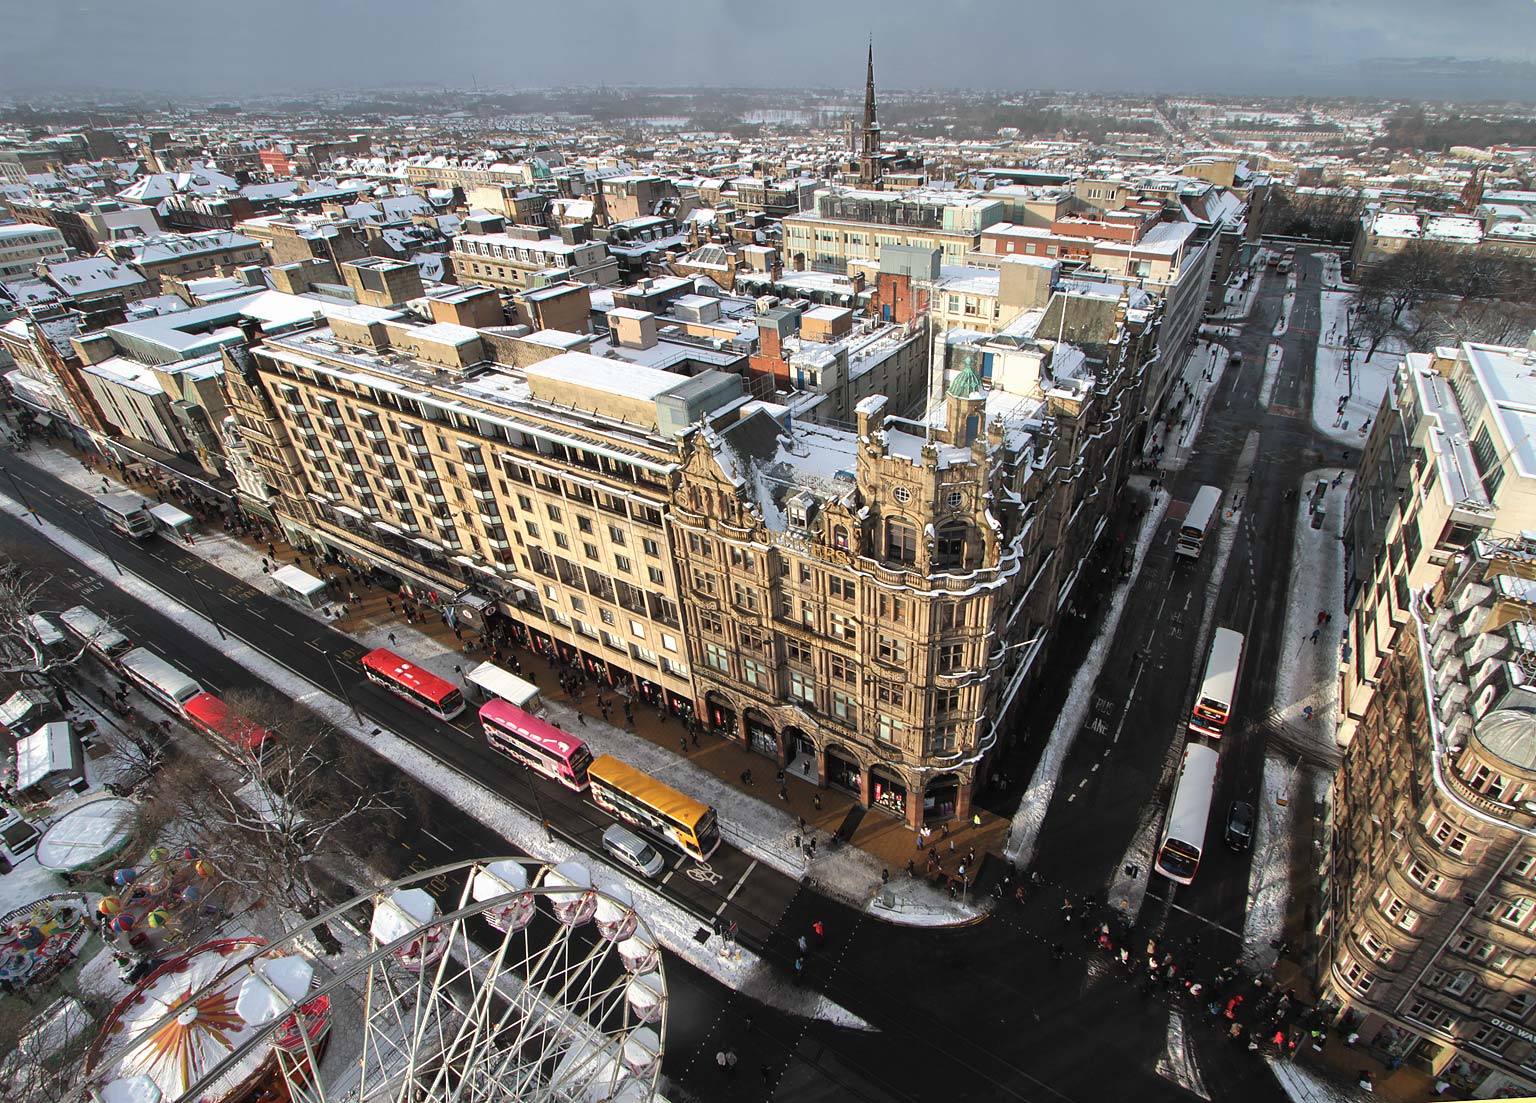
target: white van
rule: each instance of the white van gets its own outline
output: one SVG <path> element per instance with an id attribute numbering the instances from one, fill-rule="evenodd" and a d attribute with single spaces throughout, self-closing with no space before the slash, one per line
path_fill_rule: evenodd
<path id="1" fill-rule="evenodd" d="M 602 846 L 607 853 L 629 869 L 648 878 L 655 878 L 662 872 L 666 864 L 663 856 L 656 848 L 633 832 L 622 826 L 615 824 L 606 829 L 601 838 Z"/>
<path id="2" fill-rule="evenodd" d="M 114 662 L 117 655 L 132 648 L 132 644 L 128 637 L 113 627 L 104 619 L 84 605 L 77 605 L 58 615 L 65 628 L 84 642 L 92 652 L 104 661 Z"/>

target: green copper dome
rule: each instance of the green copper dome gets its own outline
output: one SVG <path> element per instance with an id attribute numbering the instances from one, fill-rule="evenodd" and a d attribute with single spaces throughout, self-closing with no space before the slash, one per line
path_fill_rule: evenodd
<path id="1" fill-rule="evenodd" d="M 947 392 L 950 396 L 965 399 L 982 391 L 983 387 L 981 379 L 972 368 L 966 367 L 952 380 Z"/>

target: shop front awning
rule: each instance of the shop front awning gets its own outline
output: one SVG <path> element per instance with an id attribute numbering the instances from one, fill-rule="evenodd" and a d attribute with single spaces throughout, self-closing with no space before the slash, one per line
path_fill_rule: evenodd
<path id="1" fill-rule="evenodd" d="M 193 516 L 168 503 L 163 503 L 150 507 L 149 512 L 157 521 L 171 531 L 179 531 L 193 524 L 195 520 Z"/>
<path id="2" fill-rule="evenodd" d="M 131 463 L 143 463 L 175 479 L 189 483 L 222 501 L 234 501 L 233 484 L 222 486 L 212 481 L 203 469 L 177 455 L 150 443 L 135 439 L 115 436 L 107 439 L 106 443 L 123 461 Z"/>
<path id="3" fill-rule="evenodd" d="M 297 594 L 307 598 L 325 588 L 325 582 L 293 565 L 285 565 L 274 572 L 273 577 L 276 582 Z"/>

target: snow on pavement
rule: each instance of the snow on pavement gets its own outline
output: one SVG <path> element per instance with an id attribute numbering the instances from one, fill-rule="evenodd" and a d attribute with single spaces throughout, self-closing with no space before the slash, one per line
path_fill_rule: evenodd
<path id="1" fill-rule="evenodd" d="M 1211 1099 L 1205 1085 L 1186 1032 L 1183 1016 L 1178 1010 L 1170 1008 L 1166 1035 L 1165 1050 L 1156 1063 L 1156 1070 L 1159 1075 L 1178 1084 L 1193 1095 L 1205 1100 Z"/>
<path id="2" fill-rule="evenodd" d="M 1310 471 L 1299 487 L 1292 551 L 1292 567 L 1274 697 L 1264 728 L 1280 733 L 1290 745 L 1308 746 L 1322 758 L 1335 755 L 1338 641 L 1343 621 L 1343 563 L 1340 543 L 1349 474 L 1330 468 Z M 1255 799 L 1256 823 L 1243 934 L 1245 965 L 1261 970 L 1272 968 L 1277 954 L 1271 943 L 1281 939 L 1291 890 L 1294 808 L 1303 795 L 1313 803 L 1326 795 L 1328 775 L 1307 765 L 1298 766 L 1295 753 L 1273 748 L 1266 754 L 1260 795 Z M 1320 529 L 1310 526 L 1310 492 L 1320 479 L 1330 486 L 1324 497 L 1325 519 Z M 1327 624 L 1318 621 L 1320 612 L 1333 613 L 1337 619 Z M 1338 487 L 1331 485 L 1341 474 L 1345 477 Z"/>
<path id="3" fill-rule="evenodd" d="M 1323 291 L 1321 295 L 1318 343 L 1314 371 L 1312 422 L 1318 431 L 1339 443 L 1354 448 L 1361 448 L 1366 440 L 1363 428 L 1378 413 L 1383 398 L 1390 389 L 1403 353 L 1402 342 L 1388 338 L 1369 361 L 1364 357 L 1369 345 L 1354 350 L 1351 373 L 1345 371 L 1351 325 L 1350 310 L 1353 294 L 1341 291 Z M 1341 410 L 1339 404 L 1341 399 L 1346 400 Z"/>
<path id="4" fill-rule="evenodd" d="M 1229 359 L 1229 350 L 1223 345 L 1200 341 L 1186 361 L 1179 380 L 1190 389 L 1192 406 L 1184 418 L 1183 425 L 1169 426 L 1166 417 L 1151 428 L 1147 434 L 1142 459 L 1168 471 L 1181 470 L 1187 462 L 1192 444 L 1203 424 L 1210 396 L 1220 384 Z M 1165 446 L 1160 457 L 1155 451 L 1159 445 Z"/>
<path id="5" fill-rule="evenodd" d="M 1292 544 L 1292 571 L 1287 596 L 1281 654 L 1269 723 L 1283 727 L 1291 738 L 1313 743 L 1324 755 L 1333 754 L 1337 699 L 1337 666 L 1344 627 L 1342 538 L 1346 505 L 1353 473 L 1333 467 L 1309 471 L 1298 487 L 1297 513 Z M 1325 514 L 1321 528 L 1313 529 L 1310 520 L 1312 490 L 1320 480 L 1328 485 L 1323 500 Z M 1328 613 L 1333 619 L 1325 624 L 1319 622 L 1319 613 Z M 1319 634 L 1315 644 L 1310 637 L 1314 630 Z M 1310 723 L 1303 711 L 1312 708 Z"/>
<path id="6" fill-rule="evenodd" d="M 1361 1090 L 1341 1087 L 1325 1080 L 1314 1070 L 1291 1060 L 1280 1059 L 1271 1055 L 1265 1057 L 1265 1061 L 1283 1090 L 1294 1103 L 1361 1103 L 1375 1096 Z"/>
<path id="7" fill-rule="evenodd" d="M 1259 400 L 1260 406 L 1267 410 L 1270 406 L 1280 367 L 1283 357 L 1283 347 L 1278 343 L 1271 343 L 1267 348 L 1265 367 Z"/>
<path id="8" fill-rule="evenodd" d="M 556 863 L 572 857 L 603 868 L 585 853 L 546 838 L 539 821 L 395 733 L 371 723 L 359 725 L 346 703 L 313 687 L 297 670 L 232 637 L 221 641 L 212 625 L 137 575 L 115 576 L 107 556 L 52 525 L 43 525 L 40 532 L 60 549 L 116 587 L 151 606 L 262 681 L 285 692 L 335 726 L 504 837 L 529 856 Z M 643 883 L 624 877 L 624 882 L 644 906 L 642 912 L 666 948 L 723 983 L 791 1013 L 863 1029 L 868 1025 L 833 1001 L 791 985 L 788 978 L 778 976 L 758 955 L 739 948 L 730 956 L 716 952 L 717 938 L 703 946 L 692 939 L 701 923 Z M 28 514 L 12 498 L 0 496 L 0 510 L 34 525 Z"/>
<path id="9" fill-rule="evenodd" d="M 1167 491 L 1155 491 L 1153 503 L 1144 516 L 1130 576 L 1116 587 L 1098 636 L 1075 674 L 1065 702 L 1010 827 L 1004 851 L 1010 862 L 1022 869 L 1032 862 L 1043 822 L 1066 759 L 1086 717 L 1096 683 L 1112 644 L 1129 594 L 1136 584 L 1149 547 L 1159 528 L 1170 500 Z"/>

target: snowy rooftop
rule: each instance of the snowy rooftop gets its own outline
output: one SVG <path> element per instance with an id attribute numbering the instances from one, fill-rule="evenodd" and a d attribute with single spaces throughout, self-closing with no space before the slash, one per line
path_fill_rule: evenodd
<path id="1" fill-rule="evenodd" d="M 1161 222 L 1152 226 L 1140 240 L 1134 243 L 1125 243 L 1109 240 L 1095 240 L 1095 248 L 1110 251 L 1124 250 L 1138 254 L 1161 254 L 1172 257 L 1178 254 L 1198 228 L 1195 224 L 1186 222 Z"/>
<path id="2" fill-rule="evenodd" d="M 1468 342 L 1462 346 L 1463 353 L 1489 402 L 1490 411 L 1520 475 L 1527 478 L 1536 477 L 1536 389 L 1536 352 Z"/>
<path id="3" fill-rule="evenodd" d="M 987 296 L 996 296 L 999 291 L 1001 275 L 999 269 L 962 266 L 943 265 L 940 271 L 940 278 L 935 289 L 947 292 Z"/>
<path id="4" fill-rule="evenodd" d="M 1527 239 L 1536 238 L 1536 220 L 1520 220 L 1518 221 L 1505 221 L 1494 224 L 1489 232 L 1490 236 L 1521 238 Z"/>
<path id="5" fill-rule="evenodd" d="M 532 379 L 544 379 L 620 396 L 643 400 L 652 400 L 686 382 L 686 377 L 636 364 L 608 359 L 582 352 L 566 352 L 525 367 L 524 374 Z"/>
<path id="6" fill-rule="evenodd" d="M 211 230 L 187 235 L 169 234 L 131 241 L 126 245 L 135 262 L 142 264 L 154 264 L 207 253 L 233 249 L 258 247 L 260 243 L 255 239 L 226 230 Z"/>
<path id="7" fill-rule="evenodd" d="M 81 366 L 80 370 L 83 374 L 96 376 L 143 395 L 154 396 L 163 394 L 164 390 L 151 371 L 143 364 L 123 356 L 114 356 L 93 364 Z"/>
<path id="8" fill-rule="evenodd" d="M 23 790 L 45 781 L 50 775 L 71 769 L 72 763 L 69 723 L 61 721 L 47 724 L 16 742 L 16 789 Z"/>
<path id="9" fill-rule="evenodd" d="M 1370 225 L 1370 231 L 1378 237 L 1419 237 L 1421 230 L 1420 222 L 1416 214 L 1380 213 L 1373 218 Z"/>
<path id="10" fill-rule="evenodd" d="M 1480 241 L 1483 235 L 1482 223 L 1477 219 L 1461 216 L 1440 216 L 1427 219 L 1424 226 L 1424 236 L 1437 239 L 1471 244 Z"/>
<path id="11" fill-rule="evenodd" d="M 247 297 L 108 327 L 107 331 L 115 337 L 148 341 L 174 352 L 186 354 L 240 337 L 236 321 L 243 317 L 260 321 L 265 328 L 275 329 L 303 323 L 321 315 L 323 304 L 317 300 L 276 291 L 262 291 Z"/>
<path id="12" fill-rule="evenodd" d="M 1464 508 L 1487 509 L 1489 504 L 1475 465 L 1460 408 L 1447 380 L 1430 368 L 1430 357 L 1425 354 L 1409 354 L 1403 363 L 1418 394 L 1420 406 L 1434 422 L 1428 443 L 1440 474 L 1438 484 L 1447 504 Z"/>
<path id="13" fill-rule="evenodd" d="M 75 295 L 103 292 L 139 285 L 145 282 L 139 273 L 106 257 L 91 257 L 80 260 L 47 264 L 47 278 L 65 292 Z"/>

